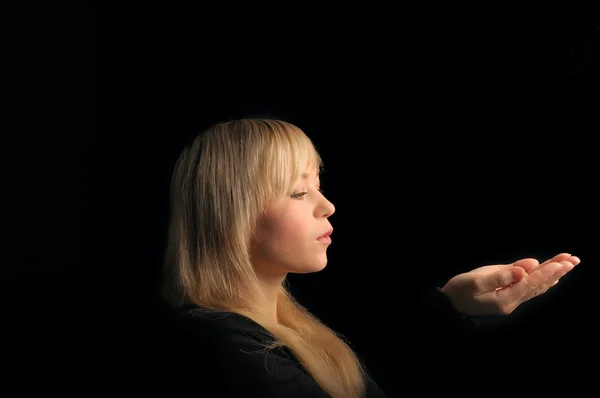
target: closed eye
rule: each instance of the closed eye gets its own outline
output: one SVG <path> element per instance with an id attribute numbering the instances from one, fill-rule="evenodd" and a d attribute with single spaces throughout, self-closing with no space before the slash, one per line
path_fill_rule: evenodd
<path id="1" fill-rule="evenodd" d="M 307 194 L 309 193 L 307 192 L 299 192 L 301 193 L 296 193 L 291 195 L 292 198 L 298 199 L 302 199 L 302 197 L 303 197 Z"/>
<path id="2" fill-rule="evenodd" d="M 301 199 L 306 195 L 309 193 L 306 191 L 305 191 L 303 192 L 296 193 L 291 195 L 291 197 L 297 199 Z M 324 190 L 319 187 L 319 188 L 316 189 L 322 194 L 324 194 Z"/>

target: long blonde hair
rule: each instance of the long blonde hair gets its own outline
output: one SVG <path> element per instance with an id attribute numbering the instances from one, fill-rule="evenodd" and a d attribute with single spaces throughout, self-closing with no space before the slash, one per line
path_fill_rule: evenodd
<path id="1" fill-rule="evenodd" d="M 263 295 L 250 259 L 250 243 L 260 215 L 270 201 L 291 190 L 291 185 L 310 164 L 321 169 L 321 159 L 311 140 L 298 127 L 284 121 L 265 119 L 241 119 L 217 124 L 197 136 L 191 145 L 186 146 L 177 160 L 170 186 L 170 214 L 167 248 L 165 252 L 165 298 L 174 305 L 194 304 L 209 310 L 236 312 L 252 319 L 267 329 L 275 338 L 274 342 L 265 345 L 267 350 L 280 346 L 288 347 L 321 387 L 333 397 L 362 397 L 365 393 L 365 378 L 364 369 L 359 359 L 342 337 L 325 325 L 294 299 L 284 282 L 281 286 L 277 304 L 277 323 L 270 321 L 252 299 Z"/>

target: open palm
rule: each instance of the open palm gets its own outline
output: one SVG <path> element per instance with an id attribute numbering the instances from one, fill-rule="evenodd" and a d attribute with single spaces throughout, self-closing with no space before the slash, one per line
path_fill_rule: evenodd
<path id="1" fill-rule="evenodd" d="M 489 265 L 480 267 L 454 277 L 442 288 L 442 292 L 446 294 L 458 311 L 470 315 L 510 314 L 522 303 L 544 293 L 558 282 L 560 278 L 580 262 L 579 258 L 566 253 L 561 253 L 547 260 L 540 264 L 536 259 L 530 258 L 523 259 L 510 264 Z"/>

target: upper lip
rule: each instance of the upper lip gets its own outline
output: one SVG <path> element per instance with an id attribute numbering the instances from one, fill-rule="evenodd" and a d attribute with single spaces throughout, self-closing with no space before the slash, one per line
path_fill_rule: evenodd
<path id="1" fill-rule="evenodd" d="M 333 228 L 329 228 L 326 232 L 317 238 L 318 239 L 322 238 L 327 237 L 332 234 L 333 230 Z"/>

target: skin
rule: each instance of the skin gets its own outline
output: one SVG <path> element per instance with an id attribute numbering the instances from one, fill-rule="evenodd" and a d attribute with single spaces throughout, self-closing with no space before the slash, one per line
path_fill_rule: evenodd
<path id="1" fill-rule="evenodd" d="M 466 315 L 474 316 L 479 315 L 507 315 L 513 312 L 520 304 L 544 293 L 558 283 L 559 279 L 581 262 L 579 258 L 568 253 L 561 253 L 540 264 L 537 259 L 529 258 L 522 259 L 510 264 L 504 264 L 483 266 L 451 278 L 441 290 L 450 300 L 456 310 Z"/>
<path id="2" fill-rule="evenodd" d="M 278 289 L 288 273 L 309 273 L 321 271 L 327 264 L 327 249 L 330 243 L 316 240 L 332 227 L 328 219 L 335 211 L 335 207 L 320 191 L 320 182 L 318 173 L 315 168 L 309 168 L 295 184 L 291 194 L 283 196 L 269 206 L 261 217 L 255 235 L 251 251 L 252 262 L 267 299 L 263 304 L 263 308 L 275 319 Z"/>

